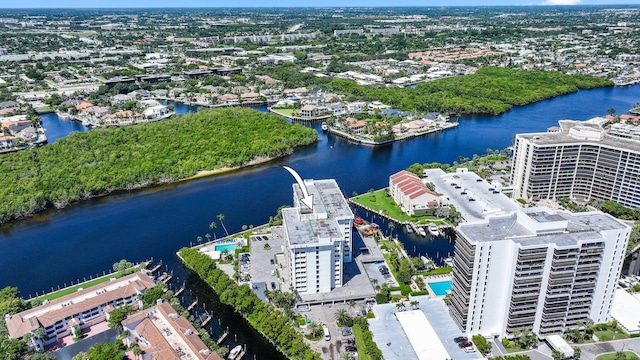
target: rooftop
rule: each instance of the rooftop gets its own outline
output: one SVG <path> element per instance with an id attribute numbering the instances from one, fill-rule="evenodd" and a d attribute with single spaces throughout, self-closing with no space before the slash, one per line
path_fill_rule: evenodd
<path id="1" fill-rule="evenodd" d="M 533 246 L 547 244 L 555 244 L 559 246 L 573 246 L 582 241 L 596 241 L 604 238 L 600 231 L 615 229 L 622 229 L 628 226 L 608 215 L 600 212 L 572 213 L 564 211 L 554 211 L 545 207 L 523 209 L 507 214 L 492 216 L 482 221 L 462 224 L 458 227 L 458 231 L 474 242 L 497 241 L 509 240 L 524 246 Z"/>
<path id="2" fill-rule="evenodd" d="M 560 131 L 556 132 L 531 133 L 525 134 L 518 134 L 517 137 L 531 141 L 535 144 L 543 146 L 546 145 L 575 144 L 596 143 L 605 146 L 628 149 L 636 152 L 640 152 L 640 142 L 629 139 L 625 139 L 607 134 L 603 128 L 598 123 L 586 121 L 585 122 L 570 120 L 560 120 L 559 125 Z"/>

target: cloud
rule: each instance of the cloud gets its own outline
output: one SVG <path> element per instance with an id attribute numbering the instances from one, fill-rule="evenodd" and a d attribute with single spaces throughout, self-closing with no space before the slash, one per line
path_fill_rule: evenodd
<path id="1" fill-rule="evenodd" d="M 541 4 L 544 5 L 574 5 L 578 4 L 583 0 L 546 0 Z"/>

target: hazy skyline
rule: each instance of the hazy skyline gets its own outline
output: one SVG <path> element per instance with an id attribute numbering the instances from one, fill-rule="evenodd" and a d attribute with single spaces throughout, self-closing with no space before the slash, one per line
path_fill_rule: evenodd
<path id="1" fill-rule="evenodd" d="M 134 2 L 127 0 L 87 0 L 83 1 L 73 0 L 56 0 L 52 1 L 40 0 L 25 0 L 17 2 L 3 1 L 0 5 L 0 9 L 19 8 L 122 8 L 177 7 L 321 7 L 325 6 L 336 7 L 372 7 L 395 6 L 492 6 L 559 5 L 614 5 L 633 4 L 640 5 L 640 0 L 613 0 L 609 1 L 599 0 L 487 0 L 483 1 L 463 0 L 399 0 L 392 3 L 382 0 L 352 0 L 348 5 L 342 0 L 323 0 L 309 1 L 287 0 L 276 0 L 268 2 L 257 0 L 239 0 L 231 2 L 204 0 L 189 0 L 185 1 L 165 0 L 138 0 Z"/>

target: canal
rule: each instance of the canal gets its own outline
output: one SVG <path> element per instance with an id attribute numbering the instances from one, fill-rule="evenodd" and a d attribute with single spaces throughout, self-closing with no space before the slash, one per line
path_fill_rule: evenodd
<path id="1" fill-rule="evenodd" d="M 460 119 L 460 126 L 454 129 L 380 147 L 359 146 L 322 132 L 319 124 L 308 124 L 319 132 L 320 142 L 297 151 L 291 156 L 226 174 L 136 191 L 127 191 L 82 202 L 64 209 L 54 210 L 0 227 L 0 286 L 18 286 L 24 298 L 110 269 L 114 263 L 123 258 L 136 262 L 152 258 L 161 260 L 191 287 L 190 291 L 211 302 L 207 309 L 216 307 L 217 297 L 184 269 L 175 254 L 178 249 L 196 242 L 196 238 L 212 232 L 208 226 L 211 221 L 218 221 L 217 236 L 224 234 L 216 215 L 224 213 L 224 224 L 230 233 L 238 231 L 244 226 L 266 223 L 280 205 L 292 204 L 292 177 L 281 166 L 290 166 L 304 178 L 335 178 L 346 196 L 388 186 L 389 175 L 415 163 L 436 162 L 452 163 L 460 156 L 466 157 L 485 153 L 487 148 L 500 149 L 510 146 L 513 135 L 520 132 L 544 131 L 561 119 L 582 120 L 605 114 L 607 109 L 614 108 L 623 114 L 640 98 L 640 86 L 586 90 L 517 108 L 498 116 L 471 116 Z M 274 351 L 235 315 L 222 307 L 216 317 L 221 316 L 220 329 L 228 327 L 248 344 L 248 358 L 272 359 L 278 357 L 261 355 Z M 452 251 L 452 244 L 445 238 L 427 239 L 398 233 L 409 253 L 440 257 Z M 48 132 L 57 129 L 56 139 L 71 131 L 84 131 L 75 122 L 42 121 Z M 176 105 L 177 113 L 194 109 L 182 105 Z"/>

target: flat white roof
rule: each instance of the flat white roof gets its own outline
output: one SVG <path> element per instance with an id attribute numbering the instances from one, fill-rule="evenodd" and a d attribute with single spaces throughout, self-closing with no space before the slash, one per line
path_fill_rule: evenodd
<path id="1" fill-rule="evenodd" d="M 451 358 L 447 351 L 442 344 L 439 338 L 424 314 L 421 310 L 408 311 L 396 312 L 395 314 L 410 342 L 415 352 L 420 360 L 443 360 Z"/>
<path id="2" fill-rule="evenodd" d="M 636 334 L 640 333 L 640 299 L 621 288 L 617 288 L 616 291 L 612 308 L 611 315 L 618 323 L 624 329 L 631 334 Z"/>
<path id="3" fill-rule="evenodd" d="M 553 348 L 562 353 L 566 356 L 572 356 L 574 355 L 574 351 L 572 347 L 559 335 L 550 335 L 546 337 L 546 339 Z"/>

